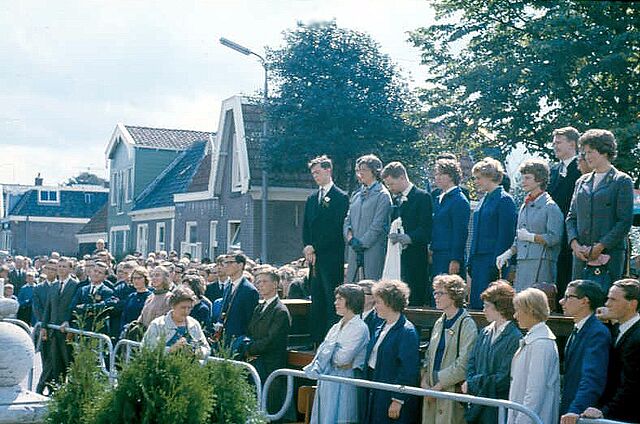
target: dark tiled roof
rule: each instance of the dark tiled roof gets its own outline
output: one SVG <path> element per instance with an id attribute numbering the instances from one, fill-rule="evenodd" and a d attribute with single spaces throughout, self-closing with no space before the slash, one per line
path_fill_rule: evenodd
<path id="1" fill-rule="evenodd" d="M 106 202 L 103 207 L 91 217 L 90 221 L 77 233 L 80 234 L 86 234 L 103 233 L 107 232 L 107 224 L 108 206 Z"/>
<path id="2" fill-rule="evenodd" d="M 175 150 L 183 150 L 188 148 L 195 141 L 207 140 L 211 136 L 215 135 L 214 133 L 188 130 L 170 129 L 155 128 L 132 126 L 125 126 L 125 127 L 134 140 L 136 146 Z"/>
<path id="3" fill-rule="evenodd" d="M 43 204 L 38 202 L 38 189 L 33 189 L 27 192 L 10 212 L 10 215 L 25 216 L 54 217 L 73 218 L 91 218 L 98 210 L 104 206 L 108 198 L 108 192 L 73 191 L 65 190 L 61 187 L 59 193 L 59 204 Z M 89 194 L 91 199 L 85 198 L 85 194 Z"/>
<path id="4" fill-rule="evenodd" d="M 258 105 L 252 103 L 248 104 L 243 103 L 242 108 L 245 131 L 245 134 L 251 179 L 250 183 L 251 187 L 259 187 L 261 184 L 261 178 L 262 168 L 260 159 L 261 155 L 262 116 Z M 299 172 L 270 172 L 268 178 L 270 186 L 287 187 L 310 188 L 314 187 L 313 181 L 305 168 Z"/>
<path id="5" fill-rule="evenodd" d="M 196 173 L 193 177 L 191 183 L 186 191 L 189 193 L 207 191 L 209 188 L 209 183 L 211 167 L 211 153 L 209 152 L 202 160 L 198 169 Z"/>
<path id="6" fill-rule="evenodd" d="M 190 148 L 181 153 L 140 195 L 135 201 L 134 210 L 139 210 L 170 206 L 173 206 L 173 195 L 179 193 L 184 193 L 192 181 L 194 176 L 197 172 L 204 158 L 207 141 L 195 141 Z"/>

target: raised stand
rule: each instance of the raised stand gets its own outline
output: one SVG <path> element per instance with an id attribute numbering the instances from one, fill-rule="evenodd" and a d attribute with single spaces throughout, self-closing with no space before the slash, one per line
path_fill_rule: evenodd
<path id="1" fill-rule="evenodd" d="M 47 410 L 48 398 L 21 388 L 20 384 L 25 378 L 33 366 L 35 351 L 30 335 L 20 326 L 6 322 L 0 322 L 0 345 L 2 349 L 0 356 L 0 424 L 11 423 L 42 423 Z M 0 319 L 15 316 L 19 306 L 17 301 L 0 297 Z"/>

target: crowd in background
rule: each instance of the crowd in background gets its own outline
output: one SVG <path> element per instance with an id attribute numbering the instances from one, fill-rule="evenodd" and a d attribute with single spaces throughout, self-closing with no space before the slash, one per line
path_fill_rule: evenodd
<path id="1" fill-rule="evenodd" d="M 551 165 L 540 159 L 526 160 L 519 168 L 525 199 L 519 207 L 509 193 L 510 183 L 499 160 L 484 158 L 472 167 L 473 184 L 463 188 L 461 167 L 454 154 L 442 154 L 433 166 L 436 189 L 422 190 L 412 183 L 400 161 L 384 165 L 375 155 L 364 155 L 356 160 L 356 174 L 362 186 L 350 197 L 333 183 L 331 160 L 324 155 L 309 162 L 309 170 L 319 188 L 307 198 L 303 227 L 303 258 L 280 267 L 256 263 L 238 251 L 209 260 L 194 261 L 171 252 L 128 255 L 116 263 L 102 241 L 94 253 L 79 260 L 58 255 L 5 258 L 0 268 L 5 297 L 13 297 L 21 304 L 17 317 L 31 324 L 41 323 L 43 372 L 36 391 L 47 392 L 49 384 L 63 379 L 72 354 L 64 332 L 47 330 L 46 323 L 107 333 L 114 341 L 125 336 L 151 346 L 163 342 L 170 350 L 187 349 L 202 357 L 225 345 L 238 357 L 255 365 L 263 381 L 272 371 L 287 365 L 287 338 L 291 330 L 291 317 L 281 298 L 311 299 L 310 331 L 317 348 L 315 358 L 304 370 L 310 377 L 327 374 L 514 401 L 529 407 L 547 423 L 574 424 L 580 415 L 638 421 L 640 417 L 633 405 L 640 378 L 640 283 L 624 276 L 628 237 L 633 218 L 633 186 L 630 177 L 611 165 L 616 156 L 616 139 L 606 130 L 589 130 L 582 135 L 570 127 L 555 130 L 553 141 L 558 163 Z M 432 423 L 497 422 L 496 408 L 375 390 L 365 391 L 344 384 L 320 382 L 315 393 L 312 422 L 331 423 Z M 418 331 L 403 313 L 407 306 L 433 306 L 443 312 L 431 332 L 427 350 L 420 356 Z M 564 350 L 563 381 L 555 336 L 546 323 L 552 310 L 559 308 L 576 323 Z M 466 308 L 483 310 L 489 325 L 479 330 Z M 284 387 L 277 384 L 268 401 L 272 407 L 284 398 Z M 528 422 L 524 415 L 510 410 L 508 423 Z"/>

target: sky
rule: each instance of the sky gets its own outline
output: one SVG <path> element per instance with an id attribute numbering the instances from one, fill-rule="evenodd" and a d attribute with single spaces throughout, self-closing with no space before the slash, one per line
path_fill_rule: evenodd
<path id="1" fill-rule="evenodd" d="M 282 44 L 282 32 L 298 23 L 336 19 L 339 26 L 369 33 L 416 87 L 426 79 L 425 67 L 420 66 L 420 51 L 407 43 L 407 32 L 434 22 L 434 13 L 427 0 L 255 0 L 215 1 L 63 0 L 54 2 L 0 0 L 0 87 L 0 183 L 32 184 L 37 173 L 41 173 L 46 185 L 56 185 L 86 170 L 106 178 L 105 149 L 117 124 L 210 131 L 217 131 L 221 101 L 236 94 L 255 94 L 263 85 L 263 71 L 256 58 L 242 55 L 219 44 L 219 37 L 226 37 L 261 54 L 265 46 L 276 47 Z"/>

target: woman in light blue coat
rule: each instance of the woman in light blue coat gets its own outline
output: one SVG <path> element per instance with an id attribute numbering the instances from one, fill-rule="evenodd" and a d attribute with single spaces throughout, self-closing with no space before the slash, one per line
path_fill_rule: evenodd
<path id="1" fill-rule="evenodd" d="M 390 226 L 391 197 L 388 191 L 378 180 L 382 167 L 382 162 L 374 155 L 365 155 L 356 160 L 356 172 L 358 179 L 362 184 L 361 188 L 351 197 L 349 209 L 345 219 L 343 231 L 345 239 L 348 245 L 347 254 L 348 267 L 346 281 L 355 283 L 361 279 L 368 279 L 377 280 L 381 278 L 385 260 L 387 237 Z M 358 278 L 358 270 L 361 266 L 363 270 L 363 278 Z"/>
<path id="2" fill-rule="evenodd" d="M 343 318 L 331 328 L 320 346 L 312 362 L 303 369 L 310 378 L 316 378 L 320 375 L 329 375 L 352 378 L 362 378 L 366 352 L 366 347 L 369 341 L 369 328 L 360 317 L 364 304 L 364 291 L 360 286 L 353 284 L 344 284 L 335 289 L 335 305 L 336 313 Z M 354 424 L 359 422 L 359 404 L 357 387 L 350 385 L 319 380 L 315 394 L 311 419 L 310 423 L 333 424 Z"/>
<path id="3" fill-rule="evenodd" d="M 522 177 L 522 187 L 527 195 L 518 215 L 516 236 L 512 246 L 496 258 L 496 266 L 501 269 L 513 255 L 517 255 L 517 262 L 516 277 L 514 285 L 515 290 L 519 292 L 537 283 L 552 283 L 556 281 L 557 260 L 560 250 L 563 232 L 564 218 L 559 207 L 545 190 L 549 179 L 549 168 L 545 161 L 533 159 L 523 163 L 519 170 Z"/>

